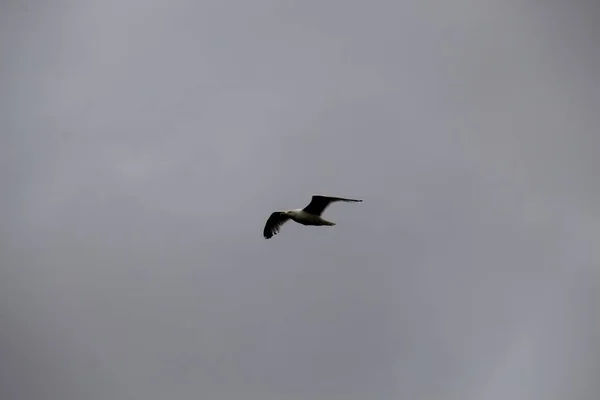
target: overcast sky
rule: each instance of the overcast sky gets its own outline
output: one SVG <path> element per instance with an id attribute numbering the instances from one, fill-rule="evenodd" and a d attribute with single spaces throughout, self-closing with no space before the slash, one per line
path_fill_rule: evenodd
<path id="1" fill-rule="evenodd" d="M 600 179 L 600 61 L 598 7 L 591 1 L 384 1 L 57 0 L 42 2 L 4 1 L 0 8 L 0 397 L 4 400 L 238 399 L 251 400 L 415 400 L 595 400 L 600 398 Z M 327 210 L 327 218 L 338 224 L 332 228 L 305 227 L 288 222 L 271 241 L 261 237 L 265 220 L 272 211 L 304 207 L 315 193 L 364 199 L 363 204 L 339 204 Z"/>

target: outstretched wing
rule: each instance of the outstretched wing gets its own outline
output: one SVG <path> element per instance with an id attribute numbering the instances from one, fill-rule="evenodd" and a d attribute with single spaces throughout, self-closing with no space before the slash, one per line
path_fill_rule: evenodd
<path id="1" fill-rule="evenodd" d="M 347 202 L 362 202 L 362 200 L 345 198 L 338 197 L 334 197 L 318 195 L 313 195 L 311 201 L 303 210 L 308 213 L 316 215 L 320 215 L 331 203 L 340 201 Z"/>
<path id="2" fill-rule="evenodd" d="M 268 219 L 265 225 L 263 233 L 265 239 L 269 239 L 278 233 L 282 225 L 287 221 L 288 221 L 289 217 L 282 212 L 273 212 Z"/>

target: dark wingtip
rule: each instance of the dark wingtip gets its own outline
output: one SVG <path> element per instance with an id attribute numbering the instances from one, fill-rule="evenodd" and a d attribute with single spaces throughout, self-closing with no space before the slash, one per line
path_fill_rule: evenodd
<path id="1" fill-rule="evenodd" d="M 263 235 L 265 239 L 269 239 L 273 237 L 277 232 L 269 231 L 265 230 L 263 233 Z"/>

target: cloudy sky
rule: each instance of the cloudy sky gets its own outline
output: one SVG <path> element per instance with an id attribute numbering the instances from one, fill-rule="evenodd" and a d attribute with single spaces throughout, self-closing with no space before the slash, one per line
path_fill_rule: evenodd
<path id="1" fill-rule="evenodd" d="M 384 1 L 59 0 L 33 3 L 5 1 L 0 7 L 0 397 L 5 400 L 236 399 L 262 400 L 339 399 L 594 400 L 600 398 L 600 246 L 600 159 L 600 56 L 597 6 L 591 1 Z M 335 205 L 326 211 L 336 228 L 309 228 L 290 223 L 268 242 L 261 235 L 266 218 L 273 210 L 303 207 L 314 193 L 361 198 L 364 203 Z"/>

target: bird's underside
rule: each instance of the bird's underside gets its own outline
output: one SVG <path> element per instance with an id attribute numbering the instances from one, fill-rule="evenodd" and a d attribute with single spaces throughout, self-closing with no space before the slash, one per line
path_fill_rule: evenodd
<path id="1" fill-rule="evenodd" d="M 322 218 L 321 215 L 328 206 L 334 202 L 362 202 L 362 200 L 327 196 L 313 195 L 310 203 L 305 208 L 286 211 L 277 211 L 272 213 L 265 224 L 263 234 L 266 239 L 269 239 L 278 233 L 282 225 L 290 219 L 302 225 L 321 226 L 333 226 L 336 224 Z"/>

